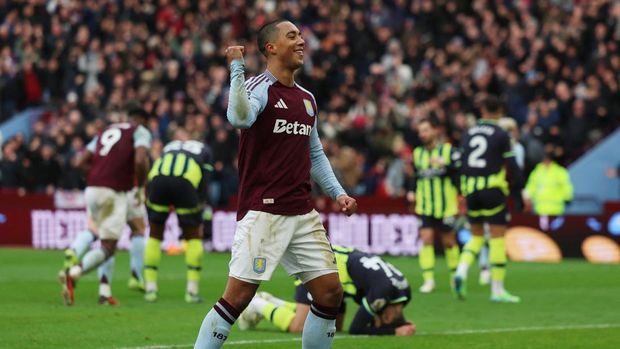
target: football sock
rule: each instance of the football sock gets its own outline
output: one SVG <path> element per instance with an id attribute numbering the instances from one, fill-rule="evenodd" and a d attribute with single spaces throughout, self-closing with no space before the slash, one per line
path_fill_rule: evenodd
<path id="1" fill-rule="evenodd" d="M 480 236 L 473 235 L 469 242 L 464 246 L 460 256 L 460 260 L 458 265 L 456 275 L 462 278 L 467 278 L 467 273 L 470 266 L 475 259 L 485 241 L 484 237 Z"/>
<path id="2" fill-rule="evenodd" d="M 499 238 L 491 238 L 489 245 L 489 258 L 491 266 L 492 293 L 496 295 L 504 292 L 504 288 L 503 286 L 506 273 L 506 265 L 507 261 L 506 250 L 506 244 L 504 236 Z"/>
<path id="3" fill-rule="evenodd" d="M 129 250 L 130 258 L 130 262 L 131 272 L 132 276 L 141 281 L 143 277 L 142 274 L 144 262 L 145 240 L 143 235 L 133 235 L 131 238 L 131 245 Z"/>
<path id="4" fill-rule="evenodd" d="M 100 278 L 99 291 L 99 295 L 102 296 L 107 297 L 111 297 L 111 287 L 109 283 L 109 280 L 104 276 Z"/>
<path id="5" fill-rule="evenodd" d="M 283 300 L 272 295 L 271 295 L 267 302 L 269 302 L 273 303 L 276 307 L 278 307 L 289 304 L 291 302 L 287 302 Z M 291 303 L 295 306 L 296 306 L 296 303 Z M 258 296 L 257 298 L 259 298 Z"/>
<path id="6" fill-rule="evenodd" d="M 422 271 L 423 278 L 425 282 L 434 280 L 434 272 L 435 258 L 434 245 L 424 245 L 420 252 L 419 261 L 420 267 Z"/>
<path id="7" fill-rule="evenodd" d="M 71 244 L 70 248 L 75 251 L 77 258 L 81 258 L 90 246 L 90 244 L 96 240 L 96 238 L 94 234 L 88 230 L 84 230 L 79 233 L 78 234 Z"/>
<path id="8" fill-rule="evenodd" d="M 231 327 L 241 313 L 222 298 L 220 299 L 209 312 L 205 317 L 201 325 L 198 336 L 193 349 L 220 349 L 228 337 Z"/>
<path id="9" fill-rule="evenodd" d="M 280 306 L 285 307 L 293 311 L 294 312 L 296 312 L 297 306 L 297 304 L 293 302 L 285 302 Z M 274 304 L 276 304 L 275 302 Z"/>
<path id="10" fill-rule="evenodd" d="M 112 256 L 99 266 L 98 270 L 98 274 L 100 282 L 99 289 L 99 294 L 107 297 L 111 297 L 111 288 L 110 286 L 112 278 L 113 271 L 115 263 L 115 256 Z"/>
<path id="11" fill-rule="evenodd" d="M 161 241 L 157 239 L 153 238 L 148 238 L 145 249 L 144 254 L 144 278 L 146 283 L 145 287 L 147 292 L 157 290 L 157 277 L 158 269 L 161 259 Z"/>
<path id="12" fill-rule="evenodd" d="M 285 306 L 276 306 L 274 303 L 267 302 L 262 308 L 262 312 L 263 316 L 278 328 L 282 331 L 287 332 L 289 327 L 289 326 L 295 317 L 295 311 Z"/>
<path id="13" fill-rule="evenodd" d="M 458 245 L 456 245 L 450 248 L 446 248 L 444 252 L 445 253 L 446 261 L 448 268 L 450 271 L 450 277 L 453 277 L 459 262 L 459 249 Z"/>
<path id="14" fill-rule="evenodd" d="M 304 324 L 302 335 L 302 349 L 330 349 L 336 332 L 335 322 L 336 316 L 338 312 L 338 308 L 324 307 L 313 302 L 311 305 L 310 310 Z"/>
<path id="15" fill-rule="evenodd" d="M 201 239 L 192 239 L 187 241 L 187 248 L 185 254 L 185 259 L 187 267 L 187 289 L 188 293 L 194 294 L 198 294 L 198 285 L 200 278 L 201 265 L 203 254 L 203 245 Z"/>
<path id="16" fill-rule="evenodd" d="M 485 243 L 482 247 L 479 254 L 479 266 L 481 270 L 489 269 L 489 248 L 488 244 Z"/>
<path id="17" fill-rule="evenodd" d="M 100 248 L 91 250 L 84 256 L 80 265 L 75 266 L 70 269 L 70 275 L 74 278 L 79 278 L 83 274 L 88 272 L 102 264 L 106 258 L 106 253 Z"/>

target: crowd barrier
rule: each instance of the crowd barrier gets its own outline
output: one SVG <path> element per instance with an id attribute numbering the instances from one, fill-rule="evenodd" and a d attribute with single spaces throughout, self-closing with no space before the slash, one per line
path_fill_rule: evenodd
<path id="1" fill-rule="evenodd" d="M 620 252 L 620 203 L 612 203 L 605 206 L 605 211 L 602 215 L 582 216 L 544 217 L 522 214 L 513 214 L 510 233 L 509 250 L 512 259 L 551 261 L 558 258 L 552 256 L 557 251 L 543 240 L 557 244 L 560 257 L 580 257 L 591 255 L 603 255 L 607 258 L 615 258 L 614 246 L 606 247 L 601 241 L 612 242 Z M 410 213 L 403 200 L 378 198 L 359 198 L 360 213 L 349 217 L 334 211 L 330 202 L 319 202 L 321 217 L 333 243 L 346 245 L 379 254 L 402 255 L 417 255 L 420 247 L 418 232 L 419 219 Z M 82 202 L 79 195 L 66 195 L 54 198 L 43 195 L 29 194 L 24 196 L 3 192 L 0 196 L 0 246 L 20 246 L 41 249 L 65 249 L 78 232 L 86 228 L 86 212 L 78 207 Z M 228 251 L 232 243 L 237 216 L 233 210 L 215 210 L 211 222 L 213 235 L 211 246 L 216 251 Z M 179 244 L 180 233 L 175 215 L 171 214 L 166 226 L 163 249 Z M 119 243 L 120 248 L 128 248 L 129 230 L 127 226 Z M 464 243 L 468 238 L 468 232 L 464 230 L 459 233 L 459 242 Z M 590 237 L 598 238 L 590 241 L 591 251 L 584 252 L 585 241 Z"/>

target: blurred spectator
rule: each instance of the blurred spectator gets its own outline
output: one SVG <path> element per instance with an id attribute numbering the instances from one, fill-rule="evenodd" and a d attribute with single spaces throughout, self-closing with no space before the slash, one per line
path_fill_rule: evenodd
<path id="1" fill-rule="evenodd" d="M 535 213 L 538 215 L 553 216 L 559 216 L 564 214 L 566 204 L 571 202 L 573 198 L 573 187 L 567 169 L 557 163 L 554 159 L 558 157 L 557 150 L 553 146 L 549 145 L 543 161 L 534 168 L 527 181 L 526 190 L 532 201 Z"/>

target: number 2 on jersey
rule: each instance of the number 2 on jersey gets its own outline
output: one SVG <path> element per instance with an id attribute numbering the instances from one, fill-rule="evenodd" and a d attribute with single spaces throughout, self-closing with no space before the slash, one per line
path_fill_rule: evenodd
<path id="1" fill-rule="evenodd" d="M 99 156 L 107 156 L 111 149 L 121 138 L 122 133 L 120 129 L 115 128 L 111 128 L 102 133 L 101 137 L 100 142 L 102 146 L 99 152 Z"/>
<path id="2" fill-rule="evenodd" d="M 469 155 L 467 160 L 468 162 L 468 166 L 472 168 L 481 168 L 485 167 L 487 163 L 485 159 L 481 158 L 484 154 L 488 148 L 488 144 L 486 138 L 480 135 L 476 135 L 470 139 L 469 144 L 470 147 L 474 149 L 472 151 Z"/>

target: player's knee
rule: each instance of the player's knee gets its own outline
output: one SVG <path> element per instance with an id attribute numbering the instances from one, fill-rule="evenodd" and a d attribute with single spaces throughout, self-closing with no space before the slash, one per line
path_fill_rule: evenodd
<path id="1" fill-rule="evenodd" d="M 256 292 L 258 285 L 247 283 L 238 282 L 234 282 L 233 286 L 229 283 L 224 293 L 223 298 L 231 305 L 240 312 L 244 310 L 248 305 L 250 303 Z"/>
<path id="2" fill-rule="evenodd" d="M 340 283 L 337 282 L 332 284 L 326 285 L 322 294 L 320 297 L 314 297 L 315 301 L 320 304 L 330 307 L 339 307 L 342 301 L 343 297 L 343 289 Z"/>

